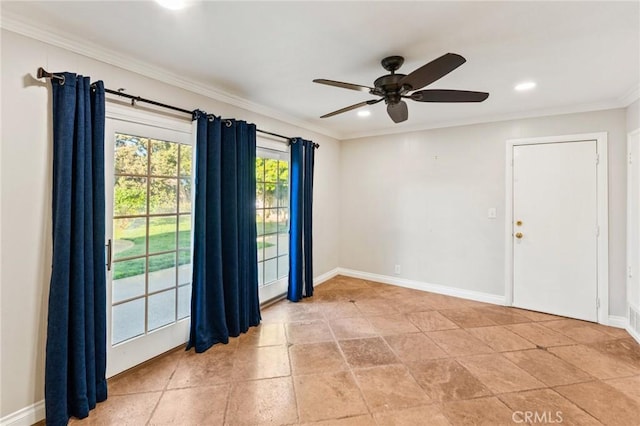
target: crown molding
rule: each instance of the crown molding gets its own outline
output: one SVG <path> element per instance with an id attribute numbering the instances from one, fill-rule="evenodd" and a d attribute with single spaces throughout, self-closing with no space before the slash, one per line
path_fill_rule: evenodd
<path id="1" fill-rule="evenodd" d="M 25 21 L 23 17 L 3 10 L 0 16 L 0 28 L 79 54 L 162 82 L 225 103 L 295 126 L 339 140 L 343 135 L 300 119 L 269 107 L 251 101 L 224 91 L 218 88 L 165 70 L 161 68 L 79 38 L 51 27 L 39 25 L 37 26 Z"/>
<path id="2" fill-rule="evenodd" d="M 636 84 L 636 85 L 632 87 L 619 98 L 621 104 L 625 107 L 629 106 L 632 103 L 639 99 L 640 99 L 640 84 Z"/>
<path id="3" fill-rule="evenodd" d="M 370 132 L 357 132 L 345 135 L 343 141 L 368 137 L 408 133 L 437 129 L 489 123 L 522 119 L 577 113 L 597 111 L 627 107 L 619 100 L 610 100 L 608 101 L 592 103 L 563 107 L 542 109 L 503 114 L 488 115 L 456 120 L 443 121 L 408 127 L 375 130 Z"/>

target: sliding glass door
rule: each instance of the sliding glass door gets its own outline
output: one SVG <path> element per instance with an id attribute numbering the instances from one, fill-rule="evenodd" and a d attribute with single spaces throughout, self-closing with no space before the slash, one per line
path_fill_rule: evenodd
<path id="1" fill-rule="evenodd" d="M 191 124 L 168 120 L 154 123 L 107 118 L 106 146 L 108 162 L 106 166 L 107 198 L 109 216 L 107 238 L 109 242 L 108 289 L 108 376 L 113 375 L 184 343 L 188 337 L 191 292 L 192 168 L 193 150 Z"/>
<path id="2" fill-rule="evenodd" d="M 256 211 L 258 259 L 259 292 L 262 303 L 286 293 L 288 281 L 289 262 L 289 152 L 274 149 L 258 148 L 256 158 Z"/>

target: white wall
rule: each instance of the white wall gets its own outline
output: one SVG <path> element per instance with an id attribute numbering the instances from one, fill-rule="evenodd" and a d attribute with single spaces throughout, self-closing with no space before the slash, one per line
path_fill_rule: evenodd
<path id="1" fill-rule="evenodd" d="M 626 110 L 627 132 L 631 132 L 632 131 L 640 128 L 640 99 L 634 102 L 628 106 Z"/>
<path id="2" fill-rule="evenodd" d="M 2 86 L 2 133 L 0 173 L 2 239 L 0 251 L 2 293 L 1 308 L 1 368 L 2 373 L 0 418 L 42 400 L 44 385 L 44 357 L 48 291 L 51 263 L 51 174 L 52 152 L 51 148 L 50 87 L 32 78 L 40 65 L 51 71 L 72 71 L 104 80 L 107 88 L 126 88 L 132 93 L 190 109 L 196 107 L 226 117 L 234 117 L 256 123 L 259 128 L 290 136 L 300 136 L 321 144 L 316 157 L 314 204 L 314 271 L 317 276 L 338 267 L 337 237 L 333 230 L 338 228 L 338 190 L 340 181 L 338 165 L 340 145 L 336 140 L 189 92 L 4 30 L 1 35 Z"/>
<path id="3" fill-rule="evenodd" d="M 340 257 L 341 267 L 394 277 L 394 264 L 401 264 L 401 278 L 504 296 L 505 245 L 505 143 L 506 139 L 608 131 L 609 161 L 609 246 L 610 315 L 625 315 L 625 296 L 626 136 L 625 109 L 605 111 L 517 120 L 343 141 L 341 154 Z M 497 219 L 488 219 L 487 209 L 497 207 Z"/>

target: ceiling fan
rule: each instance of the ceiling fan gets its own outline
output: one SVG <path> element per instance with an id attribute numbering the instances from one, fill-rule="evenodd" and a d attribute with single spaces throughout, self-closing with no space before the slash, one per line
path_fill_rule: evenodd
<path id="1" fill-rule="evenodd" d="M 375 79 L 374 88 L 366 86 L 325 79 L 316 79 L 312 82 L 353 90 L 367 92 L 380 98 L 362 102 L 325 114 L 320 118 L 326 118 L 368 105 L 373 105 L 384 100 L 387 105 L 387 111 L 390 117 L 396 124 L 407 120 L 408 114 L 407 103 L 402 99 L 409 99 L 420 102 L 482 102 L 488 98 L 489 93 L 472 91 L 431 89 L 432 90 L 418 90 L 436 81 L 466 62 L 465 58 L 460 55 L 452 53 L 448 53 L 426 64 L 407 75 L 394 73 L 404 64 L 404 58 L 400 56 L 392 56 L 384 58 L 381 62 L 384 69 L 391 73 Z"/>

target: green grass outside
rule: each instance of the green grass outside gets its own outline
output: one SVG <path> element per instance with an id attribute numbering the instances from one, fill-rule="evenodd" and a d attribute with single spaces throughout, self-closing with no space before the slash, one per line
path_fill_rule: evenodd
<path id="1" fill-rule="evenodd" d="M 175 218 L 152 218 L 152 224 L 150 228 L 149 244 L 151 256 L 149 258 L 149 273 L 169 268 L 175 267 L 176 259 L 175 253 L 169 253 L 154 256 L 153 253 L 175 250 L 176 246 Z M 143 274 L 145 270 L 145 257 L 120 262 L 116 260 L 138 256 L 144 256 L 146 252 L 146 226 L 134 226 L 130 224 L 127 228 L 117 231 L 118 239 L 132 242 L 134 246 L 117 253 L 113 269 L 113 279 L 120 279 Z M 190 249 L 191 227 L 190 217 L 186 216 L 187 220 L 181 220 L 179 236 L 178 266 L 191 263 Z M 263 222 L 257 222 L 258 235 L 267 234 L 279 232 L 288 232 L 288 222 L 266 222 L 263 229 Z M 272 247 L 274 244 L 263 241 L 257 241 L 257 249 Z M 134 219 L 142 222 L 146 219 Z"/>
<path id="2" fill-rule="evenodd" d="M 176 250 L 176 235 L 175 218 L 152 218 L 150 227 L 149 244 L 150 249 L 149 266 L 149 273 L 169 268 L 176 266 L 176 253 L 169 253 L 153 256 L 154 253 L 172 250 Z M 135 226 L 134 222 L 126 228 L 116 232 L 118 239 L 132 242 L 133 246 L 118 253 L 115 259 L 146 255 L 146 227 L 144 223 L 145 219 L 133 219 L 144 226 Z M 119 279 L 144 274 L 146 258 L 139 258 L 126 261 L 114 263 L 113 279 Z M 178 265 L 190 264 L 190 241 L 191 225 L 190 218 L 186 216 L 187 220 L 181 220 L 180 224 L 179 241 L 181 249 L 178 253 Z"/>
<path id="3" fill-rule="evenodd" d="M 257 221 L 257 231 L 258 235 L 277 233 L 288 233 L 288 221 L 277 222 L 271 221 L 265 222 Z"/>

